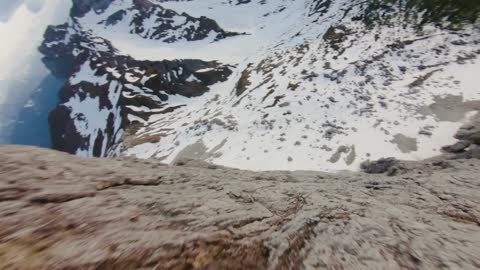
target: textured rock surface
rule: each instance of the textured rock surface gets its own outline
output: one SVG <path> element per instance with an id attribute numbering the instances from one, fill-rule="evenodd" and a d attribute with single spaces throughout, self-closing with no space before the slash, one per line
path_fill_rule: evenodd
<path id="1" fill-rule="evenodd" d="M 480 265 L 480 164 L 480 160 L 428 161 L 410 164 L 406 173 L 398 176 L 356 174 L 352 173 L 330 174 L 311 172 L 253 172 L 230 169 L 197 162 L 179 161 L 177 166 L 165 166 L 154 160 L 118 159 L 86 159 L 48 150 L 16 146 L 0 146 L 0 269 L 441 269 L 478 269 Z"/>

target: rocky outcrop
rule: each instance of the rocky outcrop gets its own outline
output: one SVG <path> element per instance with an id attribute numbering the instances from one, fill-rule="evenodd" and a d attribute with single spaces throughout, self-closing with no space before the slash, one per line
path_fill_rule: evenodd
<path id="1" fill-rule="evenodd" d="M 455 138 L 472 143 L 473 144 L 480 144 L 480 114 L 477 114 L 472 120 L 471 122 L 465 125 L 456 133 Z"/>
<path id="2" fill-rule="evenodd" d="M 365 172 L 371 174 L 382 174 L 384 173 L 393 174 L 395 167 L 399 165 L 400 161 L 394 158 L 384 158 L 376 161 L 367 161 L 361 164 L 361 169 Z"/>
<path id="3" fill-rule="evenodd" d="M 479 160 L 448 160 L 449 167 L 429 162 L 416 163 L 403 175 L 389 177 L 356 173 L 331 174 L 315 172 L 256 172 L 236 170 L 195 161 L 177 162 L 178 166 L 165 166 L 155 160 L 120 159 L 86 159 L 44 149 L 16 146 L 0 146 L 0 269 L 309 269 L 429 269 L 446 268 L 477 269 L 480 265 L 480 203 Z"/>
<path id="4" fill-rule="evenodd" d="M 452 159 L 463 159 L 480 158 L 480 113 L 477 113 L 469 122 L 461 127 L 455 135 L 455 138 L 459 140 L 459 141 L 452 145 L 446 146 L 441 149 L 446 152 L 447 156 Z"/>

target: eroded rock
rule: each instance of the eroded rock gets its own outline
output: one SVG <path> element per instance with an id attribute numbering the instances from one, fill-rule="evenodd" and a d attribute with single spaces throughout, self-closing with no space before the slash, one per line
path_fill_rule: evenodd
<path id="1" fill-rule="evenodd" d="M 364 162 L 361 164 L 361 168 L 365 173 L 374 174 L 382 174 L 388 172 L 390 172 L 394 166 L 398 165 L 400 163 L 398 159 L 392 158 L 383 158 L 376 161 L 368 161 Z"/>
<path id="2" fill-rule="evenodd" d="M 449 153 L 457 153 L 464 152 L 472 143 L 469 141 L 458 141 L 458 142 L 452 145 L 443 147 L 442 150 Z"/>
<path id="3" fill-rule="evenodd" d="M 213 169 L 187 162 L 180 166 L 159 166 L 158 160 L 118 159 L 86 159 L 40 148 L 15 146 L 0 146 L 0 197 L 8 199 L 0 202 L 0 269 L 280 269 L 399 269 L 410 268 L 435 269 L 440 265 L 447 268 L 477 269 L 480 250 L 479 195 L 480 160 L 450 160 L 445 167 L 442 161 L 414 163 L 413 169 L 405 169 L 404 174 L 387 178 L 383 175 L 355 173 L 281 172 L 252 172 L 220 167 Z M 370 172 L 383 172 L 395 167 L 397 160 L 386 159 L 368 166 Z"/>

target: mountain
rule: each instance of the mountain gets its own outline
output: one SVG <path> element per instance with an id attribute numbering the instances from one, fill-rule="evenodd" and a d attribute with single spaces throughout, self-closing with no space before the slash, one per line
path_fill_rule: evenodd
<path id="1" fill-rule="evenodd" d="M 443 146 L 455 143 L 454 133 L 480 107 L 479 70 L 480 38 L 479 1 L 421 0 L 335 0 L 194 0 L 190 1 L 150 0 L 73 0 L 73 6 L 67 23 L 48 27 L 40 50 L 44 55 L 44 62 L 56 75 L 68 79 L 60 93 L 60 103 L 50 115 L 53 148 L 82 156 L 108 156 L 133 155 L 142 158 L 154 157 L 169 162 L 188 157 L 243 169 L 266 170 L 357 170 L 363 161 L 389 156 L 401 159 L 416 160 L 439 155 Z"/>
<path id="2" fill-rule="evenodd" d="M 184 13 L 179 14 L 173 10 L 164 8 L 148 0 L 135 0 L 131 1 L 103 1 L 90 3 L 85 1 L 74 1 L 74 5 L 72 11 L 72 16 L 82 18 L 83 25 L 91 29 L 95 29 L 100 25 L 104 30 L 130 34 L 138 36 L 145 39 L 153 39 L 168 43 L 172 43 L 183 40 L 188 41 L 206 40 L 213 41 L 217 41 L 225 38 L 231 36 L 239 35 L 239 33 L 227 32 L 218 26 L 218 24 L 213 20 L 203 16 L 196 18 Z"/>

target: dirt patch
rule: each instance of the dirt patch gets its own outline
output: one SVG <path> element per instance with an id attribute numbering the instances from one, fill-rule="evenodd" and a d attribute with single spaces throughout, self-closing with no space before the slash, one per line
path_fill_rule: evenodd
<path id="1" fill-rule="evenodd" d="M 251 71 L 249 70 L 250 64 L 248 68 L 242 71 L 241 76 L 235 87 L 237 96 L 241 96 L 247 89 L 251 84 L 251 83 L 249 80 Z"/>
<path id="2" fill-rule="evenodd" d="M 350 153 L 348 155 L 345 160 L 347 165 L 350 165 L 354 163 L 356 159 L 357 156 L 355 147 L 353 144 L 350 149 Z"/>
<path id="3" fill-rule="evenodd" d="M 456 122 L 462 121 L 465 117 L 467 113 L 473 111 L 480 110 L 480 101 L 465 101 L 463 96 L 448 95 L 443 97 L 439 96 L 434 97 L 434 102 L 430 105 L 421 107 L 418 109 L 418 113 L 425 116 L 429 115 L 433 115 L 441 121 Z"/>
<path id="4" fill-rule="evenodd" d="M 340 146 L 335 153 L 334 152 L 328 161 L 331 163 L 337 163 L 340 159 L 342 154 L 344 153 L 348 153 L 349 149 L 347 146 Z"/>
<path id="5" fill-rule="evenodd" d="M 414 152 L 418 150 L 418 146 L 417 139 L 406 136 L 402 134 L 396 134 L 391 142 L 396 144 L 402 153 L 407 153 Z"/>
<path id="6" fill-rule="evenodd" d="M 225 139 L 217 145 L 210 150 L 205 146 L 204 142 L 200 139 L 195 143 L 187 146 L 178 153 L 173 162 L 174 163 L 186 159 L 195 160 L 199 160 L 204 161 L 210 158 L 214 158 L 221 155 L 220 149 L 221 150 L 228 140 L 229 139 Z"/>
<path id="7" fill-rule="evenodd" d="M 270 105 L 265 107 L 265 109 L 271 108 L 277 106 L 280 101 L 285 98 L 285 95 L 281 95 L 279 96 L 275 96 L 274 98 L 274 102 Z"/>
<path id="8" fill-rule="evenodd" d="M 346 156 L 344 159 L 346 164 L 349 165 L 353 164 L 353 163 L 356 159 L 356 152 L 355 147 L 353 144 L 351 147 L 343 146 L 338 147 L 337 151 L 334 153 L 332 155 L 328 161 L 331 163 L 337 163 L 341 158 L 344 153 Z"/>
<path id="9" fill-rule="evenodd" d="M 424 75 L 419 77 L 414 81 L 408 85 L 410 88 L 421 87 L 425 82 L 426 81 L 430 78 L 437 72 L 442 71 L 442 69 L 436 69 L 438 70 L 434 70 Z"/>

